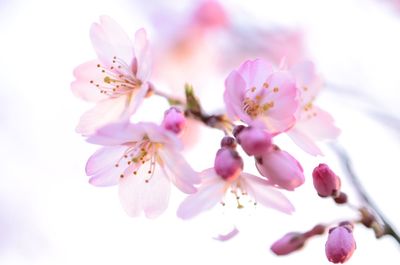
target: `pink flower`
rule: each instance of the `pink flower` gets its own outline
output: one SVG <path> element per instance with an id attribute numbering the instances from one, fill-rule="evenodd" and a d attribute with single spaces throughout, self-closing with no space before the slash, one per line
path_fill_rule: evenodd
<path id="1" fill-rule="evenodd" d="M 326 197 L 330 196 L 337 197 L 340 193 L 341 182 L 339 177 L 325 164 L 319 164 L 313 171 L 312 175 L 313 177 L 313 184 L 318 193 L 318 195 L 322 197 Z"/>
<path id="2" fill-rule="evenodd" d="M 352 255 L 356 248 L 356 244 L 353 236 L 352 231 L 350 226 L 345 225 L 343 226 L 339 226 L 334 228 L 330 230 L 327 242 L 326 241 L 325 249 L 326 255 L 329 261 L 333 263 L 343 263 L 347 261 Z"/>
<path id="3" fill-rule="evenodd" d="M 151 67 L 150 50 L 145 30 L 141 29 L 136 32 L 134 44 L 116 22 L 107 16 L 100 16 L 100 23 L 94 23 L 91 28 L 90 33 L 91 40 L 98 57 L 98 59 L 87 62 L 77 67 L 74 71 L 75 81 L 71 84 L 71 88 L 74 94 L 85 100 L 96 103 L 95 107 L 87 112 L 82 116 L 77 128 L 77 132 L 87 135 L 93 133 L 97 129 L 107 124 L 127 119 L 135 112 L 148 91 L 149 87 L 148 79 L 149 79 Z"/>
<path id="4" fill-rule="evenodd" d="M 302 248 L 308 238 L 302 233 L 294 232 L 289 232 L 280 239 L 275 242 L 271 247 L 271 251 L 277 255 L 286 255 L 298 250 Z"/>
<path id="5" fill-rule="evenodd" d="M 207 169 L 200 173 L 202 181 L 199 188 L 198 192 L 190 195 L 182 202 L 178 209 L 177 215 L 183 219 L 188 219 L 194 217 L 202 212 L 210 209 L 219 203 L 223 201 L 225 195 L 229 189 L 237 200 L 238 208 L 243 208 L 239 201 L 239 195 L 252 197 L 256 203 L 259 203 L 267 207 L 270 207 L 285 213 L 290 213 L 295 210 L 289 200 L 266 180 L 241 171 L 241 159 L 233 149 L 226 148 L 222 148 L 217 154 L 215 162 L 215 167 Z M 232 155 L 227 163 L 229 155 Z M 223 175 L 219 175 L 222 171 Z"/>
<path id="6" fill-rule="evenodd" d="M 279 149 L 276 145 L 269 151 L 264 153 L 260 157 L 256 158 L 256 165 L 261 175 L 267 178 L 269 182 L 287 190 L 293 190 L 303 184 L 305 180 L 302 167 L 298 161 L 288 153 Z"/>
<path id="7" fill-rule="evenodd" d="M 314 64 L 308 61 L 302 63 L 295 66 L 291 70 L 296 79 L 296 85 L 300 94 L 300 104 L 296 114 L 297 122 L 287 133 L 297 145 L 307 152 L 313 155 L 322 155 L 321 149 L 317 146 L 316 141 L 334 139 L 339 135 L 340 131 L 334 124 L 334 120 L 329 113 L 314 105 L 314 101 L 322 86 L 322 79 L 316 72 Z"/>
<path id="8" fill-rule="evenodd" d="M 232 71 L 225 81 L 225 86 L 224 99 L 228 116 L 235 120 L 239 119 L 249 125 L 260 124 L 271 133 L 276 134 L 287 130 L 295 124 L 295 113 L 298 107 L 297 92 L 295 81 L 289 72 L 283 71 L 274 71 L 272 65 L 265 61 L 258 59 L 253 61 L 250 60 L 243 63 L 238 70 Z"/>
<path id="9" fill-rule="evenodd" d="M 193 193 L 197 191 L 194 185 L 200 182 L 199 176 L 189 165 L 180 153 L 181 146 L 179 140 L 174 134 L 155 124 L 145 122 L 136 124 L 113 124 L 102 128 L 88 138 L 88 142 L 104 146 L 90 157 L 86 166 L 86 173 L 90 178 L 89 182 L 96 186 L 108 186 L 118 184 L 121 202 L 123 207 L 130 216 L 139 216 L 143 211 L 148 218 L 158 217 L 167 207 L 170 191 L 170 182 L 174 183 L 180 190 L 186 193 Z"/>

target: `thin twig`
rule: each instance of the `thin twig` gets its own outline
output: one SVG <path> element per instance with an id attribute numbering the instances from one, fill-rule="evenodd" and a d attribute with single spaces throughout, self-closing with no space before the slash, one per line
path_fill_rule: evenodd
<path id="1" fill-rule="evenodd" d="M 374 211 L 376 215 L 382 223 L 384 227 L 384 234 L 388 235 L 394 238 L 400 246 L 400 237 L 398 233 L 381 211 L 372 200 L 369 196 L 365 189 L 362 185 L 353 168 L 351 160 L 346 150 L 337 143 L 331 145 L 332 149 L 336 152 L 347 172 L 348 177 L 355 189 L 357 193 L 362 200 L 364 204 Z"/>

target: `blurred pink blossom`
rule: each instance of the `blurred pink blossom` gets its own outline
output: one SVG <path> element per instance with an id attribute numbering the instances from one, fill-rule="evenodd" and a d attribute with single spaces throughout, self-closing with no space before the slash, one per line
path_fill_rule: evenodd
<path id="1" fill-rule="evenodd" d="M 86 135 L 93 133 L 97 129 L 109 123 L 116 122 L 123 119 L 128 119 L 136 110 L 146 95 L 149 88 L 148 80 L 150 76 L 151 66 L 150 50 L 145 30 L 141 29 L 136 32 L 134 44 L 126 34 L 115 21 L 106 16 L 100 16 L 100 23 L 94 23 L 91 28 L 90 33 L 92 44 L 97 54 L 98 59 L 87 62 L 77 67 L 74 72 L 76 80 L 71 84 L 71 88 L 74 94 L 85 100 L 96 103 L 95 107 L 84 114 L 81 118 L 77 128 L 77 132 Z"/>
<path id="2" fill-rule="evenodd" d="M 341 225 L 330 230 L 329 233 L 328 239 L 326 243 L 325 248 L 326 255 L 329 261 L 333 263 L 343 263 L 347 261 L 352 255 L 356 248 L 356 243 L 354 239 L 351 227 L 346 225 Z"/>
<path id="3" fill-rule="evenodd" d="M 296 84 L 300 97 L 300 102 L 296 114 L 296 123 L 287 133 L 295 143 L 305 151 L 313 155 L 321 155 L 322 152 L 315 142 L 317 141 L 335 139 L 340 134 L 340 130 L 334 125 L 334 120 L 329 113 L 314 105 L 314 102 L 323 84 L 322 78 L 317 73 L 314 64 L 309 61 L 305 61 L 290 68 L 296 80 Z"/>
<path id="4" fill-rule="evenodd" d="M 340 193 L 341 182 L 339 177 L 325 164 L 319 164 L 313 171 L 312 175 L 313 177 L 313 184 L 318 193 L 318 195 L 322 197 L 326 197 L 330 196 L 337 197 Z"/>
<path id="5" fill-rule="evenodd" d="M 86 166 L 86 173 L 90 178 L 89 182 L 96 186 L 108 186 L 118 184 L 120 197 L 122 205 L 130 216 L 139 216 L 143 211 L 147 217 L 152 218 L 159 216 L 167 208 L 170 191 L 170 182 L 174 183 L 180 190 L 186 193 L 192 193 L 196 192 L 195 184 L 201 182 L 198 174 L 193 170 L 180 153 L 182 146 L 177 137 L 172 133 L 153 123 L 142 122 L 135 124 L 112 124 L 98 130 L 95 134 L 88 138 L 88 142 L 105 146 L 92 155 L 89 159 Z"/>

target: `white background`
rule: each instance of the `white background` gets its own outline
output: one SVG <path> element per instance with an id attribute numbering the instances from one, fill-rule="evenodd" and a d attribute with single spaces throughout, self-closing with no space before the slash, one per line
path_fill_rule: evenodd
<path id="1" fill-rule="evenodd" d="M 90 24 L 98 20 L 98 15 L 107 14 L 114 18 L 132 35 L 137 28 L 150 25 L 145 20 L 146 9 L 126 1 L 4 1 L 0 2 L 0 240 L 0 264 L 272 264 L 329 264 L 324 255 L 325 236 L 313 239 L 303 251 L 281 258 L 275 257 L 269 250 L 269 244 L 288 231 L 308 229 L 318 222 L 327 222 L 354 217 L 356 213 L 315 196 L 310 178 L 311 169 L 319 162 L 329 162 L 339 174 L 343 174 L 335 156 L 325 147 L 327 157 L 311 158 L 283 138 L 278 140 L 303 163 L 307 177 L 306 184 L 293 194 L 288 194 L 297 208 L 295 215 L 287 216 L 263 208 L 239 210 L 218 208 L 192 221 L 185 222 L 175 217 L 176 206 L 183 197 L 177 190 L 167 212 L 157 220 L 135 219 L 129 218 L 120 207 L 116 188 L 97 188 L 90 186 L 84 173 L 84 167 L 87 159 L 95 149 L 73 131 L 80 116 L 90 106 L 73 96 L 69 89 L 73 68 L 82 62 L 94 57 L 88 35 Z M 400 120 L 400 76 L 398 63 L 400 59 L 400 14 L 390 4 L 379 1 L 344 0 L 328 1 L 248 1 L 222 1 L 228 7 L 247 12 L 256 23 L 274 23 L 303 29 L 306 33 L 306 42 L 310 54 L 327 80 L 340 86 L 342 93 L 330 87 L 322 94 L 319 104 L 332 113 L 343 132 L 339 140 L 351 154 L 356 170 L 371 195 L 395 226 L 400 227 L 399 194 Z M 354 230 L 358 248 L 348 264 L 376 264 L 383 261 L 387 264 L 399 264 L 399 246 L 390 238 L 375 240 L 372 232 L 358 226 Z M 211 131 L 207 144 L 196 146 L 187 157 L 198 171 L 212 165 L 219 134 Z M 213 240 L 212 236 L 228 231 L 234 224 L 240 229 L 239 235 L 230 241 L 223 243 Z M 377 115 L 377 111 L 397 118 L 397 123 Z M 222 108 L 222 82 L 221 93 L 213 96 Z M 348 183 L 344 180 L 343 189 L 354 195 Z M 180 5 L 185 1 L 169 1 L 169 6 Z M 143 107 L 149 111 L 157 111 L 149 104 Z M 351 198 L 357 205 L 357 198 L 351 194 Z"/>

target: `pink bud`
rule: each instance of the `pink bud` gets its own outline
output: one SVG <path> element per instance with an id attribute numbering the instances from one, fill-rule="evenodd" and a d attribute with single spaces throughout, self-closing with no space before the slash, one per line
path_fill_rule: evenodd
<path id="1" fill-rule="evenodd" d="M 230 148 L 220 148 L 217 153 L 214 164 L 214 168 L 216 172 L 219 176 L 225 180 L 229 180 L 234 179 L 239 175 L 243 168 L 243 161 L 242 159 L 236 151 Z"/>
<path id="2" fill-rule="evenodd" d="M 171 108 L 164 112 L 164 119 L 162 123 L 162 126 L 167 130 L 171 131 L 176 134 L 179 134 L 183 129 L 185 125 L 186 119 L 184 115 L 180 110 L 175 107 L 171 107 Z"/>
<path id="3" fill-rule="evenodd" d="M 327 257 L 330 262 L 335 263 L 343 263 L 347 261 L 352 255 L 356 247 L 356 245 L 351 229 L 347 226 L 339 226 L 330 230 L 327 241 L 325 247 L 325 252 Z"/>
<path id="4" fill-rule="evenodd" d="M 266 177 L 271 183 L 279 186 L 287 190 L 293 190 L 304 183 L 305 180 L 303 172 L 303 169 L 298 161 L 288 153 L 279 149 L 277 146 L 273 146 L 269 152 L 265 152 L 261 157 L 257 157 L 256 161 L 256 165 L 258 170 L 262 176 Z"/>
<path id="5" fill-rule="evenodd" d="M 339 195 L 340 194 L 340 190 L 341 182 L 339 177 L 325 164 L 319 164 L 314 170 L 312 174 L 313 178 L 313 182 L 314 186 L 317 191 L 319 196 L 324 197 L 332 196 L 335 197 Z"/>
<path id="6" fill-rule="evenodd" d="M 243 129 L 238 132 L 236 137 L 238 142 L 246 153 L 251 156 L 261 156 L 263 153 L 268 152 L 272 145 L 272 138 L 270 134 L 263 130 L 255 127 L 248 127 Z"/>
<path id="7" fill-rule="evenodd" d="M 286 255 L 291 253 L 302 248 L 304 244 L 307 239 L 308 238 L 304 237 L 302 233 L 294 232 L 290 232 L 285 235 L 280 239 L 275 242 L 271 247 L 271 251 L 277 255 Z"/>

